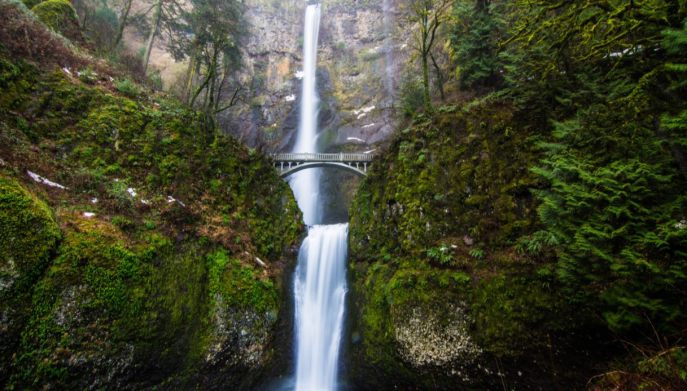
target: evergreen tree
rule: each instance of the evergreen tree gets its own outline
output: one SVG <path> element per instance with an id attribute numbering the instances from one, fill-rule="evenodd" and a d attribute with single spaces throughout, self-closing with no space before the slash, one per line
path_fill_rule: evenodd
<path id="1" fill-rule="evenodd" d="M 455 3 L 452 16 L 451 42 L 452 56 L 457 65 L 457 74 L 461 87 L 465 89 L 472 89 L 484 87 L 497 87 L 500 83 L 503 66 L 498 57 L 498 41 L 503 33 L 503 27 L 499 20 L 498 7 L 493 0 L 460 0 Z"/>
<path id="2" fill-rule="evenodd" d="M 517 27 L 514 37 L 524 47 L 535 47 L 543 54 L 547 48 L 549 57 L 542 56 L 534 62 L 520 62 L 558 86 L 555 105 L 547 113 L 554 126 L 550 141 L 540 143 L 546 156 L 535 172 L 550 182 L 551 188 L 537 193 L 542 202 L 539 213 L 546 230 L 538 235 L 554 246 L 558 254 L 557 273 L 572 298 L 598 307 L 611 329 L 621 332 L 644 331 L 653 338 L 653 328 L 666 335 L 680 336 L 686 322 L 687 293 L 677 287 L 687 285 L 687 183 L 683 163 L 685 90 L 675 75 L 683 70 L 685 50 L 678 50 L 684 30 L 677 30 L 680 6 L 674 1 L 630 2 L 561 2 L 552 7 L 547 1 L 527 2 L 536 5 Z M 662 43 L 662 31 L 667 29 L 666 38 Z"/>

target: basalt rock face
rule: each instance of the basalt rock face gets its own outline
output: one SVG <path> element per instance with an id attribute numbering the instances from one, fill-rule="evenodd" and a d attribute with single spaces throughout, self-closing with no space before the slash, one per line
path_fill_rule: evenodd
<path id="1" fill-rule="evenodd" d="M 362 149 L 387 139 L 391 134 L 395 124 L 396 93 L 402 63 L 408 54 L 407 37 L 399 33 L 400 1 L 386 0 L 380 2 L 337 0 L 322 3 L 318 58 L 318 92 L 320 96 L 319 128 L 321 133 L 319 141 L 322 149 L 338 150 L 344 147 Z M 299 1 L 275 1 L 251 0 L 246 2 L 248 29 L 244 58 L 245 70 L 240 77 L 245 88 L 241 93 L 243 98 L 237 106 L 226 112 L 224 129 L 251 145 L 265 145 L 272 150 L 288 150 L 293 144 L 298 124 L 301 80 L 298 75 L 302 65 L 303 16 L 306 3 Z"/>

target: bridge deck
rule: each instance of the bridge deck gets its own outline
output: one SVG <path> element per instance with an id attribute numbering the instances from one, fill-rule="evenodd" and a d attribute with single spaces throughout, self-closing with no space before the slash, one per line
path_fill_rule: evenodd
<path id="1" fill-rule="evenodd" d="M 351 163 L 360 162 L 372 162 L 373 158 L 373 154 L 357 153 L 280 153 L 278 154 L 271 154 L 272 158 L 277 162 L 353 162 Z"/>

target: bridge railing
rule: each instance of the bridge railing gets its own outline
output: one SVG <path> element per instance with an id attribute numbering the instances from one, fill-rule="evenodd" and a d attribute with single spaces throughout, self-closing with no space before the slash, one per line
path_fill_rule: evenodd
<path id="1" fill-rule="evenodd" d="M 280 153 L 278 154 L 271 154 L 272 158 L 276 161 L 287 162 L 306 162 L 310 161 L 321 162 L 373 162 L 373 154 L 357 153 Z"/>

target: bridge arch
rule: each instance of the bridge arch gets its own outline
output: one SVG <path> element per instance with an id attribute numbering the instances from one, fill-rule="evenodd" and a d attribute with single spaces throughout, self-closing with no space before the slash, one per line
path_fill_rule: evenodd
<path id="1" fill-rule="evenodd" d="M 279 172 L 280 177 L 286 178 L 292 174 L 307 169 L 321 167 L 328 167 L 347 170 L 359 176 L 363 177 L 367 177 L 367 171 L 373 160 L 373 156 L 365 153 L 281 153 L 271 155 L 275 167 Z"/>
<path id="2" fill-rule="evenodd" d="M 292 166 L 291 168 L 285 169 L 279 173 L 281 178 L 286 178 L 295 173 L 306 169 L 324 167 L 329 167 L 346 170 L 355 174 L 361 177 L 366 177 L 367 173 L 360 169 L 348 164 L 339 162 L 311 162 L 307 163 L 304 163 Z"/>

